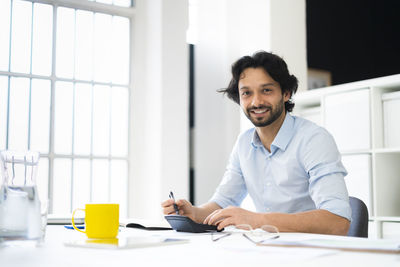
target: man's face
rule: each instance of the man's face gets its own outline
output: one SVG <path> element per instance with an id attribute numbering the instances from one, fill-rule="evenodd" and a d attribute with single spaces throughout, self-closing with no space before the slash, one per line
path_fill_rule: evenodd
<path id="1" fill-rule="evenodd" d="M 281 86 L 262 68 L 246 68 L 241 74 L 238 85 L 240 101 L 240 105 L 248 119 L 257 127 L 264 127 L 269 125 L 276 121 L 284 112 L 284 102 L 288 101 L 290 97 L 289 93 L 282 94 Z"/>

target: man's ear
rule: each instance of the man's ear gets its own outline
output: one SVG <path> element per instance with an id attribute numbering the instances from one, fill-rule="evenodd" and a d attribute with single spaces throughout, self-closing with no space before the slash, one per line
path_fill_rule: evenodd
<path id="1" fill-rule="evenodd" d="M 287 91 L 283 93 L 284 102 L 287 102 L 291 97 L 291 92 Z"/>

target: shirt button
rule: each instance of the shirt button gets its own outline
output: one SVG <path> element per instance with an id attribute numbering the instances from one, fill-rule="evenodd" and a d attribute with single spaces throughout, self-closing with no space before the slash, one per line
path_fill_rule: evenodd
<path id="1" fill-rule="evenodd" d="M 270 208 L 266 208 L 266 211 L 270 211 Z"/>
<path id="2" fill-rule="evenodd" d="M 272 184 L 269 182 L 267 182 L 266 185 L 269 186 Z"/>

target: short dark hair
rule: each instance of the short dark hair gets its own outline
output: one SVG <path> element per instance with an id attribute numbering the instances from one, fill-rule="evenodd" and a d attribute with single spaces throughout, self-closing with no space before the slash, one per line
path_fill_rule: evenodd
<path id="1" fill-rule="evenodd" d="M 234 63 L 233 62 L 231 73 L 232 71 L 232 78 L 229 84 L 228 88 L 219 90 L 217 91 L 222 93 L 227 94 L 228 98 L 232 100 L 238 104 L 240 104 L 239 92 L 238 87 L 240 76 L 245 69 L 250 68 L 263 68 L 274 80 L 278 82 L 281 88 L 283 94 L 289 91 L 290 95 L 290 99 L 285 103 L 285 108 L 287 112 L 291 112 L 295 104 L 292 102 L 291 97 L 296 93 L 298 86 L 298 82 L 297 78 L 293 75 L 289 74 L 287 65 L 283 59 L 275 54 L 263 51 L 259 51 L 250 56 L 246 56 L 242 57 Z"/>

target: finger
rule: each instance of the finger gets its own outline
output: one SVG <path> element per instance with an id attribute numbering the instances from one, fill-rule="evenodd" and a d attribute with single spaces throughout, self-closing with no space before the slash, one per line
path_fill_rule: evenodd
<path id="1" fill-rule="evenodd" d="M 161 203 L 162 208 L 163 207 L 167 207 L 173 205 L 174 201 L 172 199 L 169 199 L 164 201 Z"/>
<path id="2" fill-rule="evenodd" d="M 189 202 L 184 199 L 178 199 L 176 202 L 177 206 L 179 203 L 179 205 L 183 205 L 187 203 L 185 202 Z"/>
<path id="3" fill-rule="evenodd" d="M 174 206 L 170 206 L 165 208 L 164 207 L 163 212 L 164 214 L 168 214 L 175 213 L 175 211 L 173 207 Z"/>
<path id="4" fill-rule="evenodd" d="M 165 208 L 163 210 L 163 214 L 167 215 L 168 213 L 169 215 L 169 210 Z"/>
<path id="5" fill-rule="evenodd" d="M 208 221 L 208 224 L 211 225 L 215 225 L 220 221 L 228 217 L 229 217 L 229 213 L 227 213 L 224 209 L 220 209 L 222 210 L 218 210 L 215 214 L 214 213 Z"/>
<path id="6" fill-rule="evenodd" d="M 176 212 L 174 211 L 172 211 L 167 214 L 169 215 L 176 215 Z"/>
<path id="7" fill-rule="evenodd" d="M 226 227 L 231 225 L 235 225 L 233 217 L 228 217 L 228 218 L 221 220 L 217 223 L 217 229 L 220 230 L 221 230 Z"/>
<path id="8" fill-rule="evenodd" d="M 175 202 L 176 203 L 178 207 L 186 207 L 184 206 L 190 207 L 191 205 L 192 204 L 188 201 L 184 199 L 180 199 Z"/>
<path id="9" fill-rule="evenodd" d="M 177 215 L 175 210 L 174 209 L 166 211 L 166 212 L 168 212 L 163 214 L 170 215 Z M 179 211 L 180 216 L 181 215 L 184 215 L 184 212 Z"/>
<path id="10" fill-rule="evenodd" d="M 216 210 L 209 214 L 203 222 L 203 224 L 209 224 L 210 219 L 219 211 L 221 210 L 219 209 Z"/>

